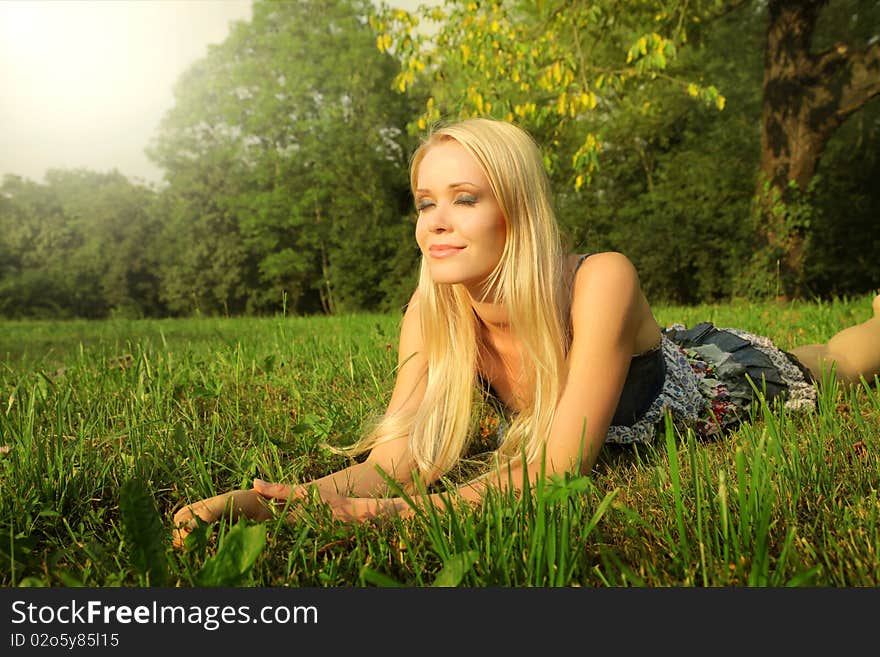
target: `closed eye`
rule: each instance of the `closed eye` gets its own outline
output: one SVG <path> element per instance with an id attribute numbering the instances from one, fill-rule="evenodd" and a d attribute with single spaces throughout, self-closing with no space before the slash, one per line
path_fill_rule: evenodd
<path id="1" fill-rule="evenodd" d="M 473 196 L 469 195 L 463 195 L 455 198 L 455 203 L 460 205 L 473 206 L 477 203 L 477 198 Z"/>

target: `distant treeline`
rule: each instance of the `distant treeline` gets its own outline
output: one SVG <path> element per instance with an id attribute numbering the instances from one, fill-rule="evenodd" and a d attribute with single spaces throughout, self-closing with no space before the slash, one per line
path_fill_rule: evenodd
<path id="1" fill-rule="evenodd" d="M 364 0 L 255 2 L 252 21 L 235 23 L 229 37 L 188 70 L 175 87 L 176 103 L 163 120 L 147 154 L 164 170 L 165 184 L 149 188 L 113 171 L 53 170 L 42 183 L 7 175 L 0 186 L 0 317 L 135 317 L 339 312 L 400 309 L 414 287 L 419 254 L 413 237 L 414 217 L 408 183 L 408 159 L 419 138 L 408 128 L 436 89 L 416 85 L 403 94 L 393 87 L 402 65 L 386 48 L 377 48 L 377 33 L 366 19 L 374 6 Z M 727 97 L 723 112 L 696 102 L 673 86 L 631 92 L 606 114 L 596 109 L 589 120 L 610 123 L 602 133 L 604 146 L 591 184 L 576 187 L 564 157 L 551 170 L 560 222 L 571 249 L 581 252 L 615 249 L 631 256 L 652 301 L 693 303 L 758 293 L 746 274 L 755 247 L 754 200 L 761 150 L 760 129 L 765 21 L 760 11 L 725 14 L 705 27 L 676 61 L 677 70 L 709 79 Z M 880 252 L 880 102 L 875 98 L 845 122 L 825 148 L 816 177 L 786 218 L 805 233 L 803 295 L 823 297 L 864 292 L 878 285 Z M 582 134 L 536 133 L 545 150 L 568 154 Z M 845 22 L 861 3 L 841 2 L 836 23 Z"/>

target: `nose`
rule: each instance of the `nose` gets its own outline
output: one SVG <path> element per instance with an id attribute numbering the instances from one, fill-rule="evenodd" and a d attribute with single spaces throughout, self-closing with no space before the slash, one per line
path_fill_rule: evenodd
<path id="1" fill-rule="evenodd" d="M 441 233 L 449 231 L 451 227 L 448 218 L 447 210 L 444 203 L 438 203 L 428 215 L 428 220 L 427 227 L 430 232 L 435 233 Z"/>

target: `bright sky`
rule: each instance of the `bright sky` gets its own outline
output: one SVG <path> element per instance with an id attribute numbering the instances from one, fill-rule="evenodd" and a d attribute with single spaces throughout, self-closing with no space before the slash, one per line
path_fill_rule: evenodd
<path id="1" fill-rule="evenodd" d="M 224 41 L 232 21 L 251 19 L 251 0 L 0 0 L 0 178 L 10 172 L 41 183 L 47 168 L 85 168 L 104 172 L 117 169 L 128 178 L 158 184 L 162 172 L 146 158 L 144 149 L 154 135 L 163 114 L 173 105 L 172 86 L 189 65 L 206 54 L 208 44 Z M 401 0 L 389 4 L 410 9 L 420 3 Z"/>

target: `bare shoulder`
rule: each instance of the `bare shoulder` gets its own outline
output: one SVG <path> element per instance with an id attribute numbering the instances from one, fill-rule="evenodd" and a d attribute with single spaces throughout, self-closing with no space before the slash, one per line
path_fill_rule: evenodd
<path id="1" fill-rule="evenodd" d="M 573 305 L 585 296 L 613 294 L 620 297 L 640 294 L 640 285 L 638 273 L 634 265 L 626 255 L 618 252 L 602 252 L 591 255 L 585 259 L 578 269 L 575 277 L 573 293 Z"/>
<path id="2" fill-rule="evenodd" d="M 603 252 L 594 254 L 584 260 L 577 272 L 573 285 L 571 314 L 574 338 L 583 337 L 584 333 L 592 340 L 596 331 L 609 332 L 616 335 L 629 336 L 635 354 L 648 349 L 659 341 L 659 329 L 646 298 L 641 289 L 639 277 L 636 268 L 627 256 L 618 252 Z"/>

